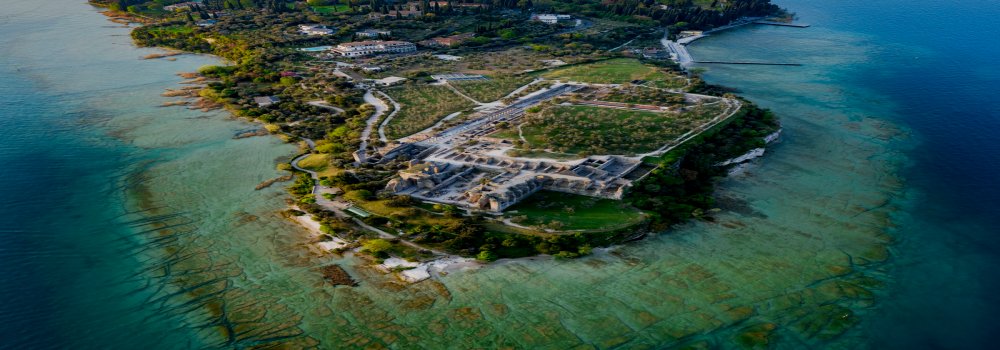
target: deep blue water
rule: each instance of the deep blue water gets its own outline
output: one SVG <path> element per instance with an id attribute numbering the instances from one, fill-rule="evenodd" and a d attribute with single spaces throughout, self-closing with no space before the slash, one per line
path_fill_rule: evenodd
<path id="1" fill-rule="evenodd" d="M 1000 102 L 996 95 L 1000 74 L 1000 2 L 984 0 L 970 1 L 863 1 L 778 0 L 777 4 L 798 14 L 800 22 L 814 25 L 807 29 L 759 27 L 738 30 L 742 33 L 723 33 L 699 43 L 692 49 L 696 59 L 713 59 L 718 57 L 699 57 L 698 45 L 733 48 L 730 52 L 706 51 L 723 56 L 758 54 L 754 59 L 793 62 L 810 58 L 793 56 L 798 48 L 783 45 L 808 44 L 819 33 L 832 33 L 845 38 L 844 44 L 822 42 L 829 57 L 839 58 L 843 52 L 857 61 L 827 67 L 834 72 L 801 77 L 797 80 L 828 85 L 831 91 L 847 91 L 844 95 L 860 94 L 844 113 L 887 120 L 909 133 L 891 152 L 904 152 L 905 160 L 898 172 L 905 184 L 904 194 L 892 204 L 902 206 L 890 231 L 895 236 L 887 297 L 864 322 L 866 337 L 875 348 L 994 348 L 994 335 L 1000 328 L 994 318 L 1000 311 L 1000 206 Z M 746 96 L 782 113 L 796 110 L 774 89 L 740 76 L 756 72 L 796 75 L 808 74 L 809 67 L 778 70 L 768 67 L 708 67 L 707 80 L 740 88 Z M 754 39 L 765 40 L 774 47 L 761 49 Z"/>
<path id="2" fill-rule="evenodd" d="M 859 30 L 872 35 L 873 39 L 917 49 L 889 50 L 857 77 L 857 82 L 882 92 L 896 105 L 894 120 L 913 130 L 917 145 L 906 153 L 912 164 L 901 172 L 916 195 L 914 206 L 900 221 L 899 234 L 897 281 L 892 298 L 885 303 L 880 317 L 873 318 L 873 336 L 879 344 L 901 348 L 928 347 L 992 348 L 995 341 L 994 336 L 1000 327 L 994 320 L 1000 308 L 1000 220 L 1000 186 L 997 182 L 1000 167 L 1000 105 L 995 92 L 1000 83 L 1000 1 L 931 2 L 881 2 L 875 10 L 869 2 L 842 2 L 843 10 L 832 10 L 828 4 L 820 10 L 839 19 L 838 27 Z"/>
<path id="3" fill-rule="evenodd" d="M 0 330 L 3 339 L 1 347 L 22 348 L 57 347 L 84 342 L 94 344 L 158 344 L 169 327 L 149 327 L 158 322 L 152 311 L 130 309 L 140 303 L 143 293 L 133 294 L 143 285 L 130 278 L 138 262 L 128 257 L 131 245 L 127 241 L 130 231 L 116 219 L 125 212 L 120 202 L 123 192 L 121 188 L 129 160 L 136 156 L 128 146 L 94 132 L 89 125 L 95 116 L 71 104 L 50 102 L 63 100 L 34 87 L 34 82 L 0 72 L 0 92 L 6 99 L 0 106 L 0 126 L 5 132 L 0 150 L 0 199 L 0 274 L 4 275 L 0 290 L 0 314 L 5 321 Z"/>
<path id="4" fill-rule="evenodd" d="M 914 205 L 899 222 L 896 279 L 891 299 L 884 303 L 881 315 L 872 319 L 872 336 L 877 344 L 902 348 L 929 347 L 992 348 L 995 331 L 1000 330 L 995 318 L 1000 309 L 1000 218 L 1000 142 L 1000 102 L 994 93 L 1000 84 L 1000 1 L 881 1 L 803 2 L 801 11 L 794 0 L 781 3 L 838 29 L 860 32 L 872 36 L 870 40 L 888 47 L 858 73 L 852 83 L 869 87 L 886 96 L 895 108 L 892 120 L 914 131 L 916 146 L 906 152 L 911 164 L 901 174 L 915 194 Z"/>
<path id="5" fill-rule="evenodd" d="M 80 348 L 84 343 L 94 348 L 185 348 L 199 344 L 183 325 L 183 316 L 147 302 L 155 293 L 142 273 L 137 241 L 130 226 L 123 188 L 140 163 L 159 157 L 162 150 L 143 150 L 109 134 L 102 124 L 122 115 L 143 113 L 138 109 L 109 108 L 108 99 L 129 107 L 131 92 L 149 91 L 153 97 L 167 84 L 161 80 L 178 80 L 170 71 L 144 70 L 137 59 L 138 50 L 126 46 L 128 38 L 119 36 L 123 29 L 113 29 L 84 2 L 37 3 L 2 1 L 4 12 L 0 19 L 0 130 L 0 255 L 0 348 L 36 349 L 51 348 Z M 58 21 L 58 29 L 45 30 Z M 108 59 L 125 53 L 120 60 Z M 120 76 L 140 77 L 124 80 Z M 141 105 L 153 107 L 147 100 Z M 151 89 L 143 84 L 155 83 Z"/>

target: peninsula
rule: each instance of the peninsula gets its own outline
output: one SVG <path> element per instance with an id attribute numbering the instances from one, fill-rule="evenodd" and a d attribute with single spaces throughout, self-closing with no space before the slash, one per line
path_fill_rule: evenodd
<path id="1" fill-rule="evenodd" d="M 630 1 L 460 1 L 206 0 L 202 1 L 90 0 L 123 21 L 144 23 L 131 33 L 136 44 L 221 56 L 229 65 L 204 67 L 175 96 L 200 99 L 174 103 L 199 108 L 221 107 L 262 125 L 238 137 L 272 134 L 302 146 L 300 154 L 277 166 L 291 174 L 262 183 L 259 188 L 291 180 L 288 217 L 318 231 L 315 243 L 330 251 L 364 253 L 380 263 L 398 262 L 393 268 L 456 254 L 485 261 L 543 254 L 571 258 L 589 254 L 593 248 L 631 241 L 691 219 L 711 220 L 713 183 L 735 166 L 763 154 L 765 145 L 778 137 L 781 128 L 772 114 L 720 87 L 709 85 L 685 68 L 691 60 L 676 38 L 783 14 L 767 0 L 695 1 L 684 0 Z"/>

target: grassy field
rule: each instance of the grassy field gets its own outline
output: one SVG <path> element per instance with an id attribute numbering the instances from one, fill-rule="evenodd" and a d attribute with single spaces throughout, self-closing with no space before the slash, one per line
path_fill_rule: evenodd
<path id="1" fill-rule="evenodd" d="M 722 112 L 723 108 L 719 106 L 700 106 L 683 113 L 663 113 L 583 106 L 554 106 L 534 115 L 529 116 L 522 128 L 524 136 L 531 148 L 551 149 L 561 153 L 604 154 L 636 154 L 655 150 L 694 128 L 710 120 Z"/>
<path id="2" fill-rule="evenodd" d="M 534 78 L 530 76 L 491 76 L 489 80 L 483 81 L 470 81 L 450 82 L 451 85 L 479 102 L 492 102 L 500 99 L 518 88 L 531 82 Z"/>
<path id="3" fill-rule="evenodd" d="M 507 211 L 511 217 L 522 216 L 526 217 L 518 224 L 528 226 L 544 226 L 559 230 L 609 230 L 632 225 L 642 222 L 646 217 L 642 211 L 615 200 L 595 198 L 571 194 L 546 191 L 540 191 L 512 207 Z"/>
<path id="4" fill-rule="evenodd" d="M 513 141 L 520 140 L 518 130 L 515 128 L 509 128 L 507 129 L 500 130 L 488 135 L 490 137 L 491 137 Z"/>
<path id="5" fill-rule="evenodd" d="M 173 26 L 159 27 L 153 27 L 149 28 L 149 32 L 154 35 L 161 35 L 165 34 L 170 35 L 185 35 L 193 33 L 194 29 L 193 27 L 178 25 L 171 25 Z"/>
<path id="6" fill-rule="evenodd" d="M 328 14 L 340 12 L 344 12 L 349 11 L 350 7 L 348 5 L 340 4 L 335 5 L 321 6 L 313 6 L 312 9 L 315 13 L 322 14 Z"/>
<path id="7" fill-rule="evenodd" d="M 401 87 L 389 89 L 385 91 L 401 105 L 401 109 L 386 126 L 386 136 L 395 139 L 410 135 L 430 127 L 449 114 L 467 109 L 475 106 L 472 102 L 458 95 L 445 86 L 409 84 Z"/>
<path id="8" fill-rule="evenodd" d="M 660 106 L 681 105 L 686 102 L 683 94 L 640 86 L 633 86 L 613 90 L 609 93 L 596 97 L 597 100 L 635 104 L 643 104 Z"/>
<path id="9" fill-rule="evenodd" d="M 674 76 L 666 75 L 665 79 L 661 80 L 653 80 L 647 83 L 648 86 L 657 88 L 666 89 L 680 89 L 685 88 L 688 84 L 688 78 L 681 76 Z"/>
<path id="10" fill-rule="evenodd" d="M 356 200 L 349 197 L 351 196 L 344 196 L 351 200 L 353 204 L 374 215 L 396 220 L 409 225 L 445 225 L 454 224 L 457 219 L 455 218 L 435 214 L 430 211 L 417 206 L 396 207 L 389 205 L 390 200 Z"/>
<path id="11" fill-rule="evenodd" d="M 542 73 L 541 76 L 547 79 L 577 81 L 582 82 L 604 84 L 626 83 L 636 80 L 644 80 L 652 84 L 658 84 L 670 85 L 677 80 L 675 76 L 662 72 L 659 68 L 642 64 L 638 60 L 627 58 L 617 58 L 608 60 L 562 68 Z"/>
<path id="12" fill-rule="evenodd" d="M 512 157 L 537 158 L 546 158 L 558 160 L 571 160 L 583 158 L 576 154 L 560 153 L 555 153 L 542 150 L 522 150 L 516 149 L 514 150 L 510 150 L 505 154 Z"/>
<path id="13" fill-rule="evenodd" d="M 336 175 L 339 171 L 338 169 L 330 165 L 329 154 L 312 154 L 299 161 L 298 165 L 305 169 L 317 172 L 320 177 Z"/>

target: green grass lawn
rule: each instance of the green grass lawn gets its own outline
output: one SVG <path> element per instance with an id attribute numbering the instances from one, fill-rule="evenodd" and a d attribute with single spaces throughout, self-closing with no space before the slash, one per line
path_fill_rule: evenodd
<path id="1" fill-rule="evenodd" d="M 680 89 L 685 88 L 688 84 L 687 78 L 680 76 L 669 76 L 662 80 L 653 80 L 647 83 L 648 86 L 657 88 L 666 89 Z"/>
<path id="2" fill-rule="evenodd" d="M 593 83 L 606 84 L 625 83 L 635 80 L 644 80 L 650 83 L 659 85 L 663 82 L 664 87 L 675 84 L 676 77 L 663 72 L 659 68 L 643 64 L 636 59 L 626 58 L 618 58 L 597 62 L 567 67 L 542 73 L 543 78 L 557 80 L 566 80 Z"/>
<path id="3" fill-rule="evenodd" d="M 446 225 L 454 223 L 458 219 L 440 215 L 434 214 L 418 206 L 396 207 L 389 205 L 390 200 L 352 200 L 352 203 L 370 213 L 379 216 L 392 219 L 398 219 L 407 224 L 416 225 L 424 224 L 429 225 Z"/>
<path id="4" fill-rule="evenodd" d="M 643 212 L 620 201 L 582 196 L 578 195 L 547 191 L 540 191 L 531 196 L 507 210 L 508 215 L 513 217 L 522 216 L 527 217 L 518 224 L 529 226 L 535 226 L 544 225 L 562 230 L 608 230 L 620 228 L 636 224 L 642 222 L 646 217 Z"/>
<path id="5" fill-rule="evenodd" d="M 328 14 L 340 12 L 344 12 L 349 11 L 350 7 L 348 5 L 340 4 L 335 5 L 319 6 L 313 6 L 312 9 L 315 13 L 322 14 Z"/>
<path id="6" fill-rule="evenodd" d="M 520 140 L 519 134 L 517 128 L 509 128 L 507 129 L 500 130 L 488 135 L 490 137 L 491 137 L 513 141 Z"/>
<path id="7" fill-rule="evenodd" d="M 521 157 L 528 158 L 546 158 L 558 160 L 562 161 L 578 159 L 583 158 L 576 154 L 560 153 L 555 153 L 542 150 L 525 150 L 515 149 L 507 152 L 506 155 L 511 156 Z"/>
<path id="8" fill-rule="evenodd" d="M 665 90 L 655 89 L 643 86 L 632 86 L 613 90 L 609 93 L 594 97 L 595 100 L 636 104 L 641 104 L 661 106 L 682 105 L 686 103 L 684 95 L 680 93 L 673 93 Z"/>
<path id="9" fill-rule="evenodd" d="M 384 91 L 400 104 L 401 109 L 386 126 L 386 135 L 394 139 L 404 137 L 418 132 L 430 127 L 449 114 L 467 109 L 476 106 L 472 102 L 458 95 L 446 86 L 415 84 L 409 84 L 402 87 L 389 89 Z"/>
<path id="10" fill-rule="evenodd" d="M 171 25 L 173 26 L 159 27 L 151 27 L 149 30 L 150 33 L 154 35 L 161 35 L 165 34 L 174 36 L 177 35 L 185 35 L 193 33 L 194 27 L 185 26 L 181 25 Z"/>
<path id="11" fill-rule="evenodd" d="M 335 175 L 340 172 L 338 169 L 330 165 L 328 154 L 312 154 L 299 161 L 298 165 L 305 169 L 317 172 L 318 176 L 322 177 Z"/>
<path id="12" fill-rule="evenodd" d="M 723 111 L 721 106 L 700 106 L 683 113 L 665 113 L 582 106 L 553 106 L 537 114 L 528 116 L 522 127 L 523 134 L 530 148 L 549 149 L 562 153 L 583 154 L 637 154 L 655 150 L 694 128 L 699 126 L 710 120 Z"/>
<path id="13" fill-rule="evenodd" d="M 530 76 L 491 76 L 489 80 L 483 81 L 462 81 L 450 82 L 451 85 L 477 101 L 486 103 L 498 100 L 520 87 L 530 83 L 534 78 Z"/>

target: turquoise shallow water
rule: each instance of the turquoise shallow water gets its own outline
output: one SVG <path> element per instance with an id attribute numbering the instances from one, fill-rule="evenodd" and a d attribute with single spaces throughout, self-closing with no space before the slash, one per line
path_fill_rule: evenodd
<path id="1" fill-rule="evenodd" d="M 132 48 L 125 29 L 109 22 L 77 0 L 37 4 L 4 0 L 0 29 L 0 125 L 6 131 L 0 143 L 0 229 L 2 348 L 225 348 L 276 343 L 323 347 L 464 348 L 509 346 L 519 348 L 659 348 L 683 345 L 734 348 L 765 337 L 774 348 L 833 347 L 848 348 L 987 347 L 998 302 L 995 296 L 999 194 L 992 175 L 999 167 L 995 132 L 1000 114 L 989 93 L 998 81 L 996 27 L 989 23 L 1000 11 L 988 1 L 951 7 L 928 2 L 883 5 L 861 2 L 783 1 L 813 28 L 748 27 L 701 40 L 690 48 L 695 57 L 801 61 L 804 67 L 710 66 L 705 74 L 709 81 L 738 88 L 749 98 L 781 114 L 785 128 L 784 139 L 744 173 L 723 181 L 718 194 L 720 210 L 715 223 L 695 222 L 635 244 L 597 252 L 593 257 L 566 262 L 543 258 L 503 262 L 407 287 L 352 260 L 322 255 L 307 246 L 304 232 L 274 214 L 285 205 L 279 187 L 255 192 L 254 185 L 278 174 L 273 165 L 296 150 L 267 137 L 232 140 L 233 135 L 252 126 L 218 113 L 159 107 L 162 89 L 178 87 L 178 73 L 216 62 L 210 57 L 181 56 L 175 61 L 137 59 L 153 50 Z M 317 267 L 339 262 L 362 283 L 358 288 L 324 286 Z"/>

